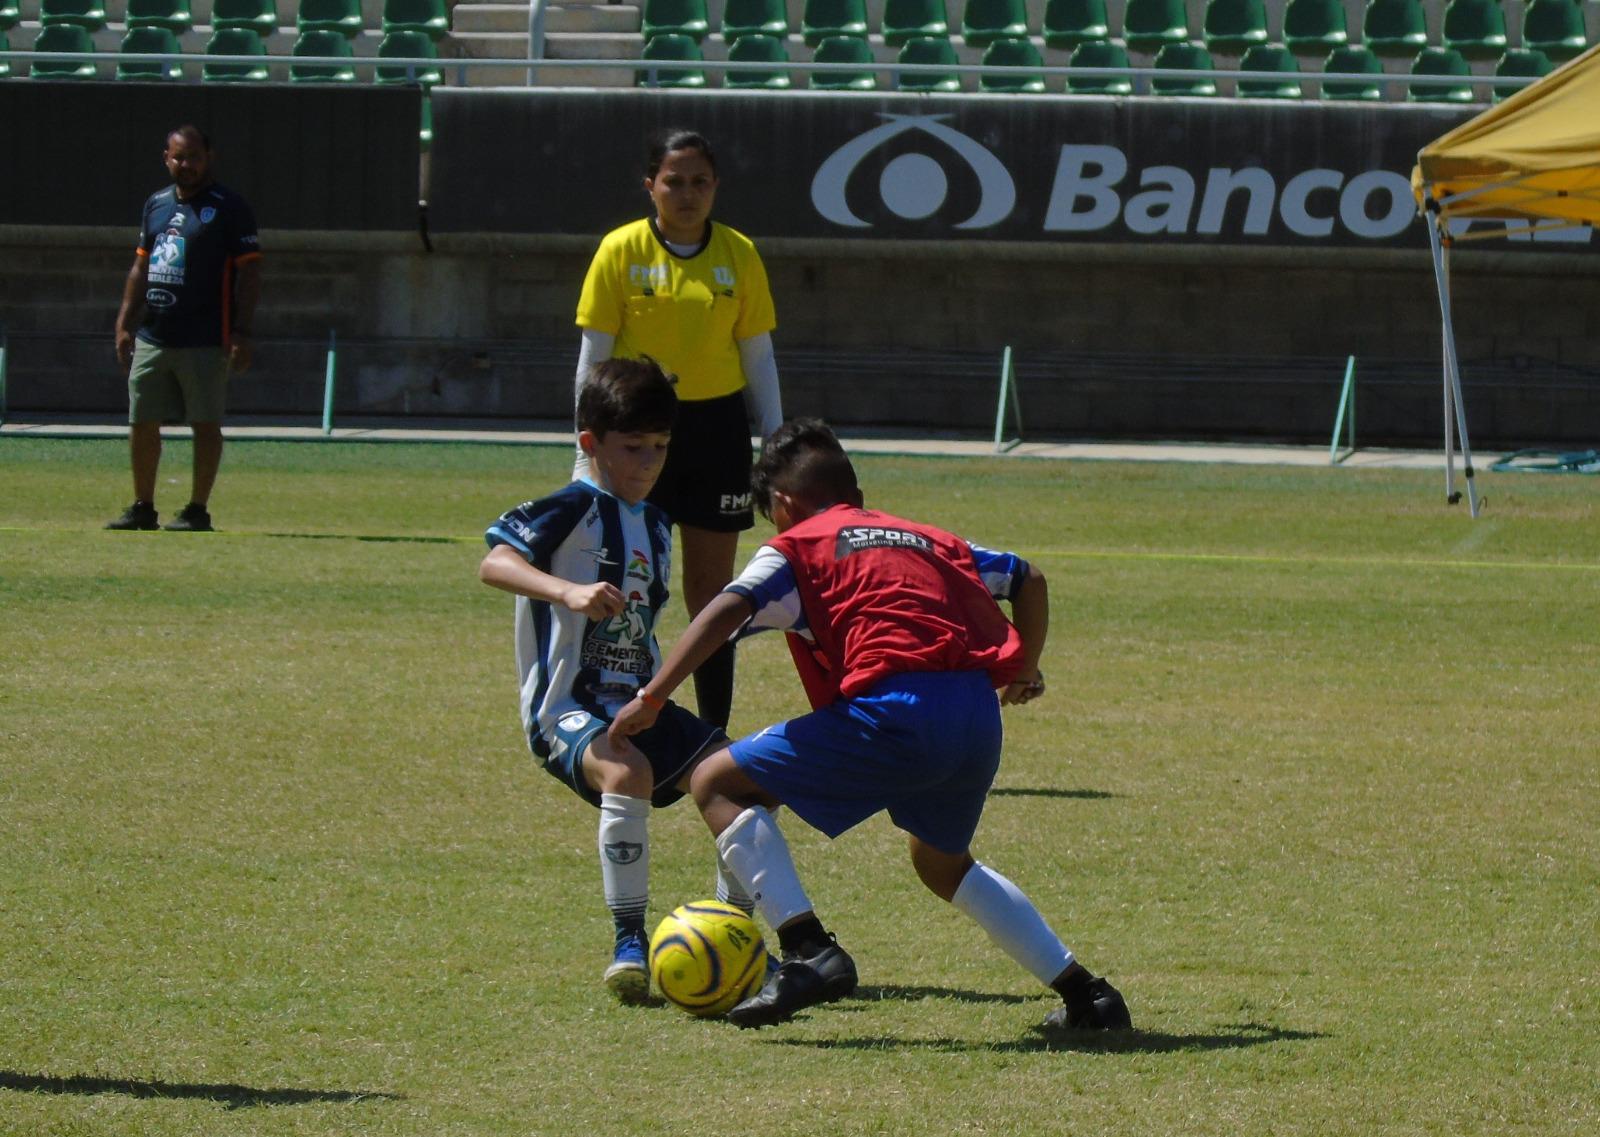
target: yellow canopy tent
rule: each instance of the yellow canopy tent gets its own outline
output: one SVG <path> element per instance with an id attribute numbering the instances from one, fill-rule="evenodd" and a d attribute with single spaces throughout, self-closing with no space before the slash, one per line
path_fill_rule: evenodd
<path id="1" fill-rule="evenodd" d="M 1471 514 L 1478 517 L 1479 505 L 1475 490 L 1450 307 L 1448 252 L 1453 241 L 1600 224 L 1600 47 L 1594 48 L 1421 149 L 1412 177 L 1413 191 L 1427 222 L 1443 321 L 1446 499 L 1455 503 L 1453 438 L 1459 438 Z M 1525 223 L 1481 233 L 1455 233 L 1451 222 L 1483 218 Z"/>

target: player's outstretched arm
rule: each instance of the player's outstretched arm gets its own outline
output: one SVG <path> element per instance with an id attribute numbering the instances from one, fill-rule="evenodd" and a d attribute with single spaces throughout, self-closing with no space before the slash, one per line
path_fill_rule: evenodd
<path id="1" fill-rule="evenodd" d="M 1012 599 L 1012 621 L 1019 633 L 1023 648 L 1023 664 L 1015 680 L 1001 694 L 1001 703 L 1008 705 L 1024 703 L 1043 694 L 1044 682 L 1039 666 L 1048 633 L 1049 617 L 1049 602 L 1047 581 L 1036 565 L 1029 564 L 1029 573 Z"/>
<path id="2" fill-rule="evenodd" d="M 674 645 L 656 675 L 640 688 L 640 693 L 617 714 L 607 731 L 614 743 L 651 727 L 668 698 L 692 673 L 734 635 L 751 615 L 749 601 L 737 593 L 721 592 L 705 606 Z"/>
<path id="3" fill-rule="evenodd" d="M 497 545 L 487 553 L 480 565 L 479 576 L 482 582 L 498 589 L 534 600 L 558 604 L 597 620 L 617 615 L 626 607 L 620 591 L 613 585 L 601 582 L 587 585 L 579 585 L 540 570 L 525 560 L 522 555 L 509 545 Z"/>

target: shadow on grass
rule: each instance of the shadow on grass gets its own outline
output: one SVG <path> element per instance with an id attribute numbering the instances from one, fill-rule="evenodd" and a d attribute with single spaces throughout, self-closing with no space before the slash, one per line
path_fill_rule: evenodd
<path id="1" fill-rule="evenodd" d="M 1287 1030 L 1260 1023 L 1229 1024 L 1214 1031 L 1185 1034 L 1137 1030 L 1115 1033 L 1099 1032 L 1047 1031 L 1042 1027 L 1033 1027 L 1031 1037 L 1009 1040 L 982 1040 L 950 1037 L 910 1039 L 887 1036 L 837 1039 L 770 1039 L 774 1044 L 823 1050 L 956 1053 L 971 1052 L 1010 1053 L 1032 1053 L 1057 1051 L 1141 1054 L 1158 1054 L 1237 1049 L 1277 1043 L 1303 1041 L 1329 1037 L 1319 1032 Z"/>
<path id="2" fill-rule="evenodd" d="M 364 1091 L 329 1091 L 289 1088 L 256 1088 L 235 1084 L 171 1083 L 162 1081 L 81 1076 L 63 1077 L 27 1074 L 0 1070 L 0 1090 L 66 1095 L 120 1094 L 143 1099 L 184 1099 L 213 1101 L 223 1104 L 230 1110 L 266 1106 L 324 1103 L 351 1103 L 367 1100 L 401 1100 L 403 1095 Z"/>
<path id="3" fill-rule="evenodd" d="M 1002 796 L 1061 798 L 1087 800 L 1111 799 L 1118 796 L 1110 792 L 1085 789 L 1066 789 L 1039 787 L 991 787 L 988 792 L 989 796 Z"/>
<path id="4" fill-rule="evenodd" d="M 859 986 L 852 997 L 852 1001 L 881 1001 L 885 1000 L 914 1001 L 929 999 L 954 999 L 962 1002 L 1019 1004 L 1038 1001 L 1038 995 L 1032 995 L 984 992 L 929 986 Z"/>
<path id="5" fill-rule="evenodd" d="M 379 543 L 455 544 L 460 543 L 474 543 L 481 538 L 468 539 L 453 536 L 403 535 L 383 535 L 340 533 L 280 532 L 263 532 L 257 535 L 270 538 L 305 540 L 338 540 Z"/>

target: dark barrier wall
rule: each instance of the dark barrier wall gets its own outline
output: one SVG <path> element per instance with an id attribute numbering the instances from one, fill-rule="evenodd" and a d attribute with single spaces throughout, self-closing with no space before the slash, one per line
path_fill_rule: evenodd
<path id="1" fill-rule="evenodd" d="M 413 89 L 379 88 L 350 89 L 193 85 L 26 83 L 0 83 L 0 122 L 5 123 L 5 161 L 0 164 L 0 225 L 126 226 L 131 246 L 145 197 L 171 182 L 160 159 L 167 130 L 190 121 L 208 132 L 216 149 L 218 179 L 246 196 L 262 229 L 329 230 L 411 230 L 417 226 L 420 93 Z"/>
<path id="2" fill-rule="evenodd" d="M 1426 247 L 1408 180 L 1419 148 L 1472 115 L 1470 111 L 1404 105 L 1280 104 L 1227 100 L 958 98 L 893 95 L 786 98 L 638 92 L 482 91 L 436 91 L 432 219 L 438 231 L 599 234 L 645 211 L 640 185 L 646 136 L 665 125 L 690 126 L 706 134 L 717 148 L 723 183 L 717 216 L 764 239 L 783 237 L 860 239 L 1392 247 Z M 1563 247 L 1588 240 L 1588 230 L 1575 230 Z"/>

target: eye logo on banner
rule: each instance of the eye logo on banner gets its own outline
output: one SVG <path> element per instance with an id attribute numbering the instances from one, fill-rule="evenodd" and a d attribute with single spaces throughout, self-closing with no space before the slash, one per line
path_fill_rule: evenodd
<path id="1" fill-rule="evenodd" d="M 958 230 L 984 229 L 1006 219 L 1016 204 L 1016 187 L 1008 171 L 995 155 L 975 140 L 941 122 L 950 115 L 914 115 L 884 114 L 885 122 L 840 147 L 824 161 L 815 174 L 811 188 L 812 204 L 823 217 L 837 225 L 868 229 L 874 224 L 854 214 L 847 201 L 847 186 L 856 168 L 869 154 L 892 139 L 911 132 L 921 132 L 941 142 L 963 160 L 976 176 L 980 190 L 979 202 L 972 215 L 952 226 Z M 877 182 L 880 199 L 891 214 L 905 220 L 923 220 L 942 208 L 949 193 L 949 178 L 940 162 L 926 153 L 909 152 L 896 156 L 884 165 Z"/>

